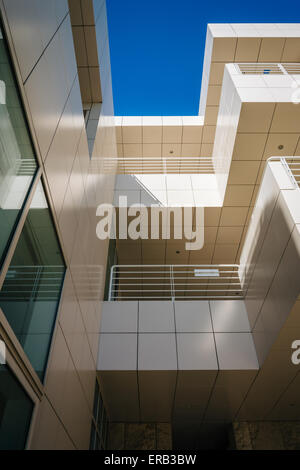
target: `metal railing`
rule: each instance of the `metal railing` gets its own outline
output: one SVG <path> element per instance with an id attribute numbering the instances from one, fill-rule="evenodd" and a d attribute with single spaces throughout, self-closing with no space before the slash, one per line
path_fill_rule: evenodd
<path id="1" fill-rule="evenodd" d="M 23 159 L 18 159 L 16 162 L 16 175 L 19 176 L 31 176 L 35 173 L 37 166 L 36 159 L 25 158 Z"/>
<path id="2" fill-rule="evenodd" d="M 299 188 L 300 186 L 300 157 L 295 157 L 291 156 L 293 157 L 271 157 L 267 160 L 270 161 L 276 161 L 281 163 L 295 188 Z"/>
<path id="3" fill-rule="evenodd" d="M 213 299 L 230 299 L 243 298 L 243 292 L 238 274 L 239 265 L 231 264 L 229 265 L 223 264 L 217 265 L 114 265 L 111 269 L 108 301 L 127 300 L 190 300 Z"/>
<path id="4" fill-rule="evenodd" d="M 65 266 L 10 266 L 5 279 L 0 295 L 0 300 L 10 301 L 45 300 L 57 300 L 60 294 L 65 271 Z"/>
<path id="5" fill-rule="evenodd" d="M 60 294 L 65 271 L 65 266 L 53 266 L 49 265 L 43 266 L 20 266 L 10 266 L 0 293 L 0 300 L 4 301 L 53 300 L 57 300 Z M 102 266 L 92 265 L 78 265 L 72 269 L 73 281 L 79 296 L 83 300 L 100 300 L 100 292 L 99 288 L 104 276 L 104 271 Z"/>
<path id="6" fill-rule="evenodd" d="M 101 169 L 104 173 L 113 174 L 195 174 L 209 174 L 214 173 L 214 167 L 211 157 L 176 157 L 172 156 L 163 158 L 152 157 L 129 157 L 107 158 L 102 159 L 101 163 L 102 167 Z"/>
<path id="7" fill-rule="evenodd" d="M 276 74 L 280 75 L 291 74 L 300 74 L 300 63 L 235 63 L 238 72 L 242 74 Z"/>

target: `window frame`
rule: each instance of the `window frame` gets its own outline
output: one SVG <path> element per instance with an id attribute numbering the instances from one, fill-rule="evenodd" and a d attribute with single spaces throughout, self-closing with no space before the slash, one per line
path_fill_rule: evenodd
<path id="1" fill-rule="evenodd" d="M 41 387 L 35 388 L 29 378 L 30 372 L 26 369 L 30 369 L 30 364 L 26 356 L 24 352 L 20 356 L 16 355 L 16 351 L 14 351 L 14 345 L 10 337 L 8 340 L 5 333 L 2 328 L 2 320 L 1 316 L 4 315 L 0 308 L 0 336 L 6 346 L 6 364 L 33 403 L 33 409 L 28 431 L 26 438 L 26 444 L 24 449 L 28 449 L 32 441 L 34 427 L 37 419 L 38 411 L 43 393 L 42 390 L 42 384 L 34 384 Z M 27 361 L 29 364 L 26 364 Z"/>

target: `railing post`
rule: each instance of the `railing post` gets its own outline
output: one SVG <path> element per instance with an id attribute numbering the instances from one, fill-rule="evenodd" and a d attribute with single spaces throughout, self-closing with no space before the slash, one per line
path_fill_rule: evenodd
<path id="1" fill-rule="evenodd" d="M 280 161 L 287 174 L 295 188 L 298 188 L 298 184 L 290 167 L 285 157 L 280 157 Z"/>
<path id="2" fill-rule="evenodd" d="M 163 174 L 167 174 L 167 171 L 166 158 L 163 158 Z"/>
<path id="3" fill-rule="evenodd" d="M 289 74 L 286 70 L 284 66 L 280 63 L 277 64 L 280 70 L 282 71 L 284 75 L 289 75 Z"/>
<path id="4" fill-rule="evenodd" d="M 36 295 L 37 290 L 41 276 L 42 270 L 43 268 L 40 266 L 38 266 L 37 269 L 33 286 L 31 292 L 30 301 L 32 301 L 33 300 L 35 295 Z"/>
<path id="5" fill-rule="evenodd" d="M 170 270 L 171 286 L 171 296 L 173 303 L 175 300 L 175 291 L 174 276 L 173 265 L 170 265 Z"/>
<path id="6" fill-rule="evenodd" d="M 109 299 L 107 300 L 111 301 L 112 300 L 111 297 L 112 297 L 111 292 L 112 287 L 113 275 L 115 266 L 113 265 L 111 268 L 110 276 L 109 291 Z"/>

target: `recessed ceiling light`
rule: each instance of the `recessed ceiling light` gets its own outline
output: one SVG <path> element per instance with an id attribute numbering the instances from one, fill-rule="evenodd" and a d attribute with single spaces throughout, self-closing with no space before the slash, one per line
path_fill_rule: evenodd
<path id="1" fill-rule="evenodd" d="M 279 150 L 282 150 L 284 147 L 281 143 L 278 147 Z"/>
<path id="2" fill-rule="evenodd" d="M 175 152 L 172 150 L 170 150 L 169 153 L 172 154 Z"/>

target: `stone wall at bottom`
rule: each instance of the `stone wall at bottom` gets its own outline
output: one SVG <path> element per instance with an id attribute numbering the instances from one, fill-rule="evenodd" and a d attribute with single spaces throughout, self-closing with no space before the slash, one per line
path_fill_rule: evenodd
<path id="1" fill-rule="evenodd" d="M 244 422 L 234 422 L 232 425 L 236 450 L 300 450 L 300 421 L 246 421 Z"/>
<path id="2" fill-rule="evenodd" d="M 108 450 L 172 450 L 172 435 L 171 424 L 167 423 L 110 423 L 109 428 Z"/>

